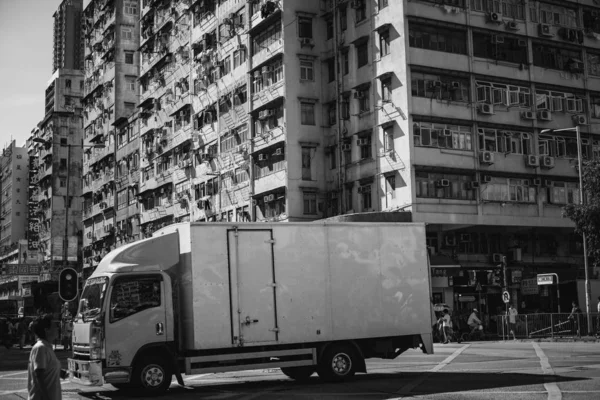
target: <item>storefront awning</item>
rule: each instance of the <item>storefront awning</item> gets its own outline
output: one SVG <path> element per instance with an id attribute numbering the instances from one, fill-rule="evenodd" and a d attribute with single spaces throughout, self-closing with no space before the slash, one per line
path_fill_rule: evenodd
<path id="1" fill-rule="evenodd" d="M 443 255 L 431 255 L 430 258 L 430 265 L 431 267 L 440 268 L 460 268 L 461 266 L 462 265 L 456 263 L 451 257 Z"/>

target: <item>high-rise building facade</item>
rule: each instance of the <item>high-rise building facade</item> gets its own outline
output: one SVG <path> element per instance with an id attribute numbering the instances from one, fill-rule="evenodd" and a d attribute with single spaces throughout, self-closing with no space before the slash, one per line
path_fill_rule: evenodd
<path id="1" fill-rule="evenodd" d="M 27 150 L 22 147 L 17 147 L 16 143 L 13 139 L 9 144 L 4 147 L 0 156 L 0 260 L 2 260 L 4 255 L 12 252 L 17 248 L 19 240 L 24 239 L 26 235 L 27 213 L 28 173 L 28 157 Z"/>
<path id="2" fill-rule="evenodd" d="M 83 255 L 86 266 L 95 265 L 104 254 L 117 245 L 116 229 L 118 201 L 117 192 L 125 182 L 116 180 L 116 166 L 124 162 L 134 170 L 133 162 L 139 162 L 139 147 L 134 136 L 128 136 L 126 143 L 122 142 L 121 130 L 124 124 L 129 126 L 128 119 L 136 112 L 139 99 L 138 83 L 139 69 L 139 1 L 124 0 L 90 1 L 84 11 L 85 75 L 83 106 L 84 124 L 84 145 L 86 149 L 83 162 L 83 202 L 84 206 L 83 219 Z M 137 190 L 137 186 L 127 180 L 126 184 Z"/>
<path id="3" fill-rule="evenodd" d="M 83 0 L 64 0 L 59 6 L 53 16 L 54 20 L 53 33 L 53 64 L 52 73 L 54 74 L 58 68 L 79 70 L 83 70 L 83 41 L 81 29 L 81 16 L 83 8 Z"/>
<path id="4" fill-rule="evenodd" d="M 44 118 L 32 132 L 27 144 L 29 154 L 37 164 L 32 166 L 38 170 L 35 179 L 35 187 L 37 206 L 33 222 L 37 223 L 39 256 L 44 274 L 57 274 L 58 269 L 68 265 L 76 265 L 80 262 L 81 236 L 81 217 L 82 209 L 80 200 L 82 180 L 82 111 L 80 102 L 83 90 L 83 72 L 78 70 L 58 69 L 50 80 L 46 89 L 45 108 L 46 113 Z"/>

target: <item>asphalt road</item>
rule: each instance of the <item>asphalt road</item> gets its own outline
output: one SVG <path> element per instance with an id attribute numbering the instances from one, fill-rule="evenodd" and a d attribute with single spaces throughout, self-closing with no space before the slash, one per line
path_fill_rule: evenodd
<path id="1" fill-rule="evenodd" d="M 316 375 L 307 383 L 299 384 L 287 378 L 277 369 L 201 375 L 184 377 L 187 386 L 183 388 L 174 383 L 167 395 L 160 398 L 167 400 L 201 400 L 304 399 L 397 399 L 401 398 L 482 400 L 489 399 L 525 400 L 552 399 L 600 399 L 600 343 L 564 342 L 482 342 L 442 345 L 435 345 L 435 355 L 425 355 L 418 351 L 410 351 L 393 360 L 368 360 L 368 374 L 358 374 L 353 382 L 338 384 L 322 383 Z M 26 399 L 26 374 L 27 350 L 1 348 L 0 353 L 0 400 Z M 86 388 L 63 382 L 63 399 L 93 399 L 116 400 L 129 398 L 107 385 L 101 388 Z M 56 352 L 62 360 L 66 359 L 67 352 Z"/>

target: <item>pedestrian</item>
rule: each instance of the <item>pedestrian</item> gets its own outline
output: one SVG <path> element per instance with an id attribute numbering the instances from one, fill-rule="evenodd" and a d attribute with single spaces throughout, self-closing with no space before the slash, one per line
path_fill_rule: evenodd
<path id="1" fill-rule="evenodd" d="M 596 336 L 599 337 L 600 337 L 600 296 L 598 296 L 597 311 L 597 327 Z"/>
<path id="2" fill-rule="evenodd" d="M 477 330 L 483 331 L 482 321 L 478 318 L 478 311 L 475 307 L 470 315 L 467 322 L 468 325 L 471 329 L 471 333 L 475 332 Z"/>
<path id="3" fill-rule="evenodd" d="M 46 314 L 36 317 L 32 325 L 32 330 L 36 337 L 36 342 L 30 353 L 28 369 L 28 400 L 62 400 L 62 393 L 60 379 L 66 377 L 66 371 L 61 370 L 61 365 L 52 348 L 51 342 L 57 338 L 58 332 L 58 328 L 57 323 L 53 321 L 51 314 Z"/>
<path id="4" fill-rule="evenodd" d="M 450 342 L 449 337 L 451 337 L 452 333 L 452 329 L 451 318 L 449 314 L 449 310 L 444 308 L 442 320 L 443 332 L 444 340 L 444 344 L 448 344 Z"/>
<path id="5" fill-rule="evenodd" d="M 72 349 L 72 339 L 73 323 L 71 318 L 65 320 L 63 324 L 62 335 L 62 339 L 63 349 L 66 350 Z"/>
<path id="6" fill-rule="evenodd" d="M 574 323 L 574 330 L 576 330 L 578 337 L 580 333 L 579 324 L 580 317 L 579 316 L 582 312 L 575 301 L 572 301 L 572 310 L 568 317 L 568 320 Z"/>
<path id="7" fill-rule="evenodd" d="M 513 340 L 516 340 L 516 334 L 515 336 L 516 326 L 516 317 L 518 314 L 518 312 L 515 307 L 511 304 L 509 307 L 509 333 L 513 335 Z"/>
<path id="8" fill-rule="evenodd" d="M 19 342 L 19 349 L 21 349 L 22 350 L 25 344 L 26 335 L 27 331 L 27 327 L 23 316 L 22 318 L 20 318 L 17 324 L 17 335 Z"/>

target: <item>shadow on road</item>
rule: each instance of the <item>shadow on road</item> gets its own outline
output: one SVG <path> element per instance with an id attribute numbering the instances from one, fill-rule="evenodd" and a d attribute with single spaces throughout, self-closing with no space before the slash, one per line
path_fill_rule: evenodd
<path id="1" fill-rule="evenodd" d="M 31 346 L 27 346 L 22 350 L 17 347 L 13 347 L 9 349 L 4 348 L 0 349 L 0 372 L 9 371 L 27 370 L 29 357 L 31 350 Z M 71 351 L 54 351 L 61 363 L 63 368 L 66 368 L 67 364 L 67 358 L 71 356 Z"/>
<path id="2" fill-rule="evenodd" d="M 574 378 L 570 377 L 530 374 L 504 373 L 442 372 L 428 373 L 405 372 L 399 373 L 358 375 L 353 381 L 338 384 L 324 383 L 315 374 L 308 382 L 300 383 L 284 378 L 279 379 L 257 380 L 234 382 L 201 384 L 200 379 L 193 388 L 185 388 L 173 385 L 167 394 L 177 396 L 178 400 L 205 398 L 220 398 L 225 395 L 229 398 L 252 396 L 258 398 L 280 398 L 293 395 L 310 398 L 323 395 L 344 397 L 378 397 L 385 398 L 391 395 L 401 396 L 411 394 L 425 395 L 484 390 L 522 386 L 541 385 L 552 382 L 559 383 L 586 380 L 586 378 Z M 78 393 L 81 397 L 92 399 L 118 400 L 131 398 L 133 394 L 120 391 L 112 392 Z M 406 389 L 419 380 L 423 381 L 414 388 Z"/>

